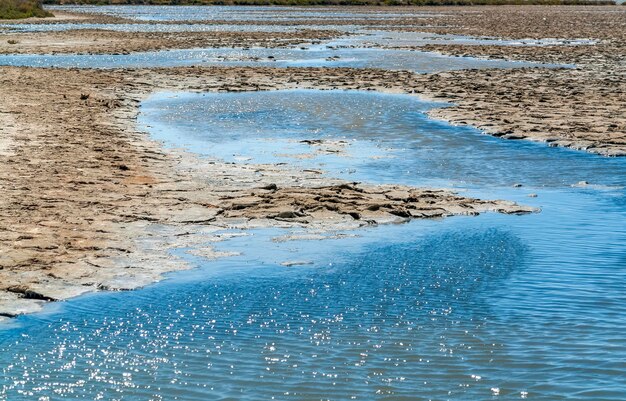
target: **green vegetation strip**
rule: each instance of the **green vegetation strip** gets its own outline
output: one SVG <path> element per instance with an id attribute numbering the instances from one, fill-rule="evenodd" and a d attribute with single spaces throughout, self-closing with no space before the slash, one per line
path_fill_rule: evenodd
<path id="1" fill-rule="evenodd" d="M 52 14 L 44 10 L 41 6 L 40 2 L 35 0 L 0 0 L 0 19 L 18 19 L 34 17 L 51 17 Z"/>
<path id="2" fill-rule="evenodd" d="M 493 5 L 612 5 L 617 4 L 612 0 L 68 0 L 44 0 L 44 4 L 80 4 L 103 5 L 224 5 L 292 5 L 296 6 L 335 5 L 352 5 L 387 6 L 391 5 L 396 6 L 444 6 Z"/>

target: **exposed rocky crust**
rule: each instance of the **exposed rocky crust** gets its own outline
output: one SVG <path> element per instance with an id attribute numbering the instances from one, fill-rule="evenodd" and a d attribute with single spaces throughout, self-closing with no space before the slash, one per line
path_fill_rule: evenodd
<path id="1" fill-rule="evenodd" d="M 432 110 L 429 115 L 449 121 L 454 124 L 475 126 L 489 134 L 506 139 L 522 139 L 546 142 L 551 146 L 561 146 L 586 151 L 605 156 L 626 156 L 626 75 L 614 74 L 608 71 L 603 73 L 587 69 L 567 70 L 526 69 L 511 71 L 505 74 L 497 70 L 451 72 L 424 77 L 426 87 L 433 98 L 454 102 L 452 107 Z"/>
<path id="2" fill-rule="evenodd" d="M 400 91 L 413 74 L 335 69 L 180 68 L 176 69 L 104 71 L 8 68 L 0 68 L 0 89 L 3 94 L 0 116 L 13 119 L 2 128 L 2 144 L 11 139 L 10 152 L 0 154 L 0 305 L 0 315 L 10 316 L 37 310 L 45 302 L 71 297 L 87 291 L 131 289 L 158 280 L 162 273 L 187 267 L 166 252 L 176 246 L 207 243 L 222 239 L 216 232 L 227 228 L 273 227 L 309 227 L 317 233 L 351 229 L 366 225 L 405 221 L 409 218 L 423 218 L 476 213 L 490 210 L 508 213 L 528 213 L 533 209 L 502 201 L 485 201 L 462 197 L 446 191 L 347 183 L 313 171 L 299 170 L 286 166 L 226 163 L 218 159 L 197 158 L 183 151 L 164 150 L 134 126 L 140 99 L 158 89 L 203 91 L 260 90 L 300 87 L 332 87 L 359 88 L 367 81 L 372 89 Z M 214 255 L 211 247 L 201 245 L 203 256 Z"/>
<path id="3" fill-rule="evenodd" d="M 466 124 L 478 127 L 488 133 L 507 139 L 523 139 L 548 142 L 552 146 L 562 146 L 607 156 L 626 156 L 626 52 L 626 7 L 496 7 L 465 9 L 441 18 L 448 27 L 435 30 L 441 33 L 453 33 L 514 39 L 534 38 L 591 39 L 596 41 L 596 45 L 562 46 L 429 45 L 421 49 L 453 55 L 540 61 L 544 62 L 574 64 L 577 68 L 556 70 L 526 69 L 480 71 L 474 70 L 429 76 L 427 87 L 434 98 L 455 102 L 455 107 L 434 110 L 430 115 L 459 124 Z"/>
<path id="4" fill-rule="evenodd" d="M 343 184 L 314 187 L 293 187 L 281 188 L 274 184 L 252 190 L 237 191 L 221 198 L 217 214 L 229 218 L 241 218 L 272 219 L 309 224 L 319 221 L 337 218 L 337 214 L 349 216 L 353 219 L 375 224 L 386 221 L 397 221 L 397 217 L 406 218 L 435 218 L 456 215 L 476 215 L 483 211 L 495 210 L 507 213 L 525 213 L 526 209 L 512 210 L 508 207 L 498 206 L 502 202 L 484 201 L 458 196 L 448 191 L 411 188 L 393 185 L 381 186 L 369 186 L 356 183 L 341 183 Z"/>
<path id="5" fill-rule="evenodd" d="M 432 30 L 436 32 L 476 36 L 486 36 L 515 39 L 568 38 L 589 38 L 613 40 L 617 39 L 622 40 L 626 35 L 624 29 L 626 25 L 624 18 L 626 11 L 623 6 L 488 6 L 484 7 L 432 8 L 441 10 L 444 15 L 437 20 L 443 27 L 436 27 Z"/>

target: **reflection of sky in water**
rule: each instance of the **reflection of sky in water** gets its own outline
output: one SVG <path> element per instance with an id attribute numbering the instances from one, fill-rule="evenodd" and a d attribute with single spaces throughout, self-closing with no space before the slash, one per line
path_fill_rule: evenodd
<path id="1" fill-rule="evenodd" d="M 621 400 L 626 388 L 623 381 L 626 263 L 626 192 L 626 159 L 611 159 L 529 143 L 503 140 L 426 119 L 422 112 L 434 106 L 406 96 L 353 92 L 282 91 L 233 94 L 157 95 L 143 104 L 140 124 L 148 125 L 155 138 L 214 157 L 229 157 L 234 142 L 255 157 L 273 159 L 271 151 L 255 139 L 272 139 L 274 153 L 300 139 L 347 139 L 351 158 L 326 160 L 325 168 L 335 175 L 342 166 L 354 169 L 356 178 L 371 182 L 450 183 L 469 188 L 469 194 L 510 199 L 543 208 L 540 214 L 521 216 L 491 214 L 363 229 L 338 240 L 281 242 L 284 234 L 302 234 L 302 230 L 257 230 L 216 245 L 221 250 L 240 252 L 240 256 L 212 262 L 176 251 L 201 268 L 173 276 L 169 280 L 132 293 L 95 294 L 49 307 L 46 313 L 22 317 L 0 332 L 0 400 L 31 399 L 207 400 L 310 399 L 488 399 L 497 394 L 503 399 Z M 367 157 L 372 153 L 388 153 L 396 157 L 381 165 Z M 596 184 L 578 189 L 568 185 L 582 178 Z M 306 265 L 283 267 L 285 261 L 300 261 Z M 524 182 L 523 188 L 511 188 L 511 182 Z"/>
<path id="2" fill-rule="evenodd" d="M 284 161 L 330 170 L 333 175 L 341 174 L 346 179 L 383 182 L 403 182 L 408 184 L 465 185 L 476 188 L 487 186 L 506 187 L 518 182 L 533 187 L 563 187 L 583 181 L 614 186 L 626 185 L 626 160 L 618 158 L 604 158 L 566 149 L 557 149 L 526 141 L 508 141 L 486 135 L 467 127 L 457 127 L 427 118 L 424 112 L 435 106 L 410 96 L 381 94 L 370 92 L 353 92 L 294 90 L 269 92 L 184 94 L 167 93 L 154 95 L 142 105 L 140 123 L 151 126 L 150 130 L 158 139 L 188 145 L 196 152 L 228 158 L 249 157 L 252 163 Z M 290 153 L 295 155 L 314 152 L 319 148 L 300 143 L 299 139 L 341 139 L 347 141 L 348 158 L 330 155 L 305 160 L 277 158 L 276 154 Z M 277 141 L 286 149 L 276 148 Z M 559 174 L 544 174 L 548 170 Z"/>
<path id="3" fill-rule="evenodd" d="M 328 44 L 337 46 L 378 47 L 383 46 L 396 47 L 419 46 L 429 44 L 491 45 L 518 46 L 577 45 L 588 45 L 596 42 L 586 39 L 572 39 L 568 40 L 551 38 L 541 39 L 508 40 L 504 39 L 446 34 L 437 34 L 425 32 L 418 32 L 368 29 L 355 25 L 334 25 L 332 19 L 326 19 L 314 25 L 257 25 L 253 23 L 247 24 L 164 24 L 154 23 L 146 24 L 138 23 L 130 24 L 70 23 L 30 24 L 26 23 L 12 24 L 0 24 L 0 30 L 5 29 L 17 32 L 33 32 L 62 31 L 78 29 L 91 29 L 127 32 L 235 32 L 239 31 L 250 32 L 293 32 L 301 30 L 316 29 L 355 33 L 357 35 L 344 37 L 333 41 Z M 390 26 L 386 29 L 394 29 Z"/>
<path id="4" fill-rule="evenodd" d="M 410 70 L 421 73 L 474 68 L 512 68 L 538 66 L 539 64 L 498 60 L 489 60 L 466 57 L 450 57 L 432 53 L 409 50 L 401 50 L 366 48 L 343 48 L 335 49 L 324 46 L 315 46 L 311 48 L 268 49 L 264 48 L 242 49 L 223 48 L 209 49 L 176 50 L 134 53 L 122 55 L 79 55 L 67 54 L 45 55 L 0 55 L 0 65 L 45 67 L 84 68 L 164 67 L 194 65 L 294 67 L 330 67 L 379 68 L 393 70 Z"/>
<path id="5" fill-rule="evenodd" d="M 219 249 L 242 252 L 241 256 L 214 262 L 187 256 L 201 267 L 135 293 L 95 294 L 50 307 L 48 313 L 23 317 L 0 333 L 0 401 L 78 399 L 163 400 L 256 399 L 426 399 L 483 400 L 499 394 L 499 399 L 568 400 L 622 400 L 626 389 L 623 377 L 626 346 L 622 328 L 626 325 L 626 192 L 626 159 L 612 159 L 520 141 L 507 141 L 425 118 L 423 112 L 434 106 L 407 96 L 355 92 L 281 91 L 233 94 L 159 94 L 143 103 L 140 121 L 157 139 L 213 157 L 231 159 L 233 155 L 251 157 L 251 162 L 280 160 L 324 169 L 337 176 L 368 182 L 445 185 L 468 189 L 468 195 L 504 198 L 543 208 L 539 214 L 525 216 L 485 215 L 371 228 L 352 233 L 360 236 L 330 241 L 271 241 L 288 233 L 282 230 L 254 231 L 219 245 Z M 326 155 L 311 159 L 286 159 L 278 154 L 312 152 L 300 139 L 346 139 L 349 158 Z M 285 268 L 279 264 L 292 259 L 312 264 Z M 593 185 L 571 187 L 584 179 Z"/>
<path id="6" fill-rule="evenodd" d="M 23 23 L 17 24 L 6 24 L 0 25 L 0 28 L 10 28 L 15 31 L 22 32 L 36 32 L 63 31 L 79 29 L 104 30 L 127 32 L 234 32 L 240 31 L 251 32 L 292 32 L 304 29 L 311 29 L 311 25 L 262 25 L 246 24 L 242 25 L 234 24 L 146 24 L 139 23 L 129 24 L 71 23 L 31 24 Z M 355 29 L 355 26 L 335 25 L 330 24 L 317 27 L 324 29 L 345 31 Z"/>
<path id="7" fill-rule="evenodd" d="M 548 38 L 542 39 L 509 40 L 490 37 L 477 37 L 461 35 L 447 34 L 437 34 L 426 32 L 394 31 L 390 31 L 370 29 L 357 30 L 358 35 L 342 37 L 331 42 L 330 45 L 345 46 L 374 47 L 386 46 L 391 47 L 397 47 L 418 46 L 430 44 L 486 45 L 515 46 L 538 46 L 561 45 L 586 45 L 596 43 L 591 40 L 579 39 L 575 40 L 553 39 Z"/>
<path id="8" fill-rule="evenodd" d="M 144 6 L 48 6 L 51 11 L 55 10 L 99 13 L 143 21 L 183 21 L 188 20 L 192 21 L 207 20 L 251 20 L 288 21 L 302 19 L 380 19 L 432 17 L 437 17 L 440 13 L 428 13 L 420 11 L 409 12 L 404 9 L 402 13 L 355 10 L 326 7 L 322 9 L 318 8 L 295 7 L 231 6 Z"/>
<path id="9" fill-rule="evenodd" d="M 353 31 L 355 34 L 312 45 L 306 44 L 280 49 L 254 48 L 249 49 L 237 48 L 190 49 L 111 55 L 103 54 L 62 54 L 48 55 L 34 54 L 0 55 L 0 65 L 48 67 L 107 68 L 150 67 L 167 67 L 193 65 L 300 67 L 330 67 L 379 68 L 393 70 L 409 70 L 421 73 L 477 68 L 511 68 L 541 66 L 555 67 L 551 65 L 500 60 L 490 60 L 467 57 L 453 57 L 401 48 L 431 44 L 479 44 L 524 45 L 519 41 L 510 41 L 454 35 L 442 35 L 419 32 L 406 32 L 363 30 L 350 26 L 337 27 L 323 26 L 328 29 L 338 28 L 344 32 Z M 235 31 L 239 30 L 254 31 L 297 30 L 307 26 L 244 25 L 240 26 L 218 25 L 202 25 L 82 24 L 26 24 L 12 26 L 21 30 L 63 30 L 77 27 L 126 31 L 183 31 L 188 30 L 205 31 Z M 551 39 L 526 43 L 536 45 L 563 43 Z M 383 47 L 397 47 L 400 49 L 387 49 Z M 578 44 L 589 43 L 578 40 Z"/>

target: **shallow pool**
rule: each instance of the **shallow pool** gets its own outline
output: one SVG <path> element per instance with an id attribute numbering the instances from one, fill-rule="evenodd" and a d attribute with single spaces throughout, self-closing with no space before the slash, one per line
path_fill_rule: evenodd
<path id="1" fill-rule="evenodd" d="M 530 187 L 568 188 L 582 181 L 615 189 L 626 184 L 626 159 L 601 157 L 562 148 L 550 148 L 544 143 L 505 140 L 483 134 L 471 127 L 457 127 L 428 118 L 424 113 L 435 107 L 446 107 L 443 103 L 424 102 L 414 96 L 358 91 L 283 90 L 279 91 L 232 93 L 157 93 L 142 104 L 139 123 L 147 127 L 155 138 L 178 145 L 185 144 L 196 153 L 215 155 L 230 161 L 249 159 L 250 163 L 290 162 L 307 167 L 325 168 L 334 176 L 355 180 L 416 185 L 457 185 L 479 189 L 487 187 L 509 187 L 517 183 Z M 300 140 L 344 140 L 343 152 L 339 154 L 320 154 L 319 149 Z"/>

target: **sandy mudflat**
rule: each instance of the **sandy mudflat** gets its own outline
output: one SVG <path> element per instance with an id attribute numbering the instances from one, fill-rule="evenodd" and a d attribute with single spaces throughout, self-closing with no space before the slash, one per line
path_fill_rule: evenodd
<path id="1" fill-rule="evenodd" d="M 553 37 L 598 39 L 593 46 L 506 47 L 494 45 L 469 46 L 449 45 L 428 46 L 427 50 L 453 54 L 578 64 L 576 69 L 473 70 L 427 75 L 376 70 L 237 68 L 183 68 L 100 71 L 0 67 L 0 278 L 0 315 L 9 316 L 38 310 L 46 301 L 68 298 L 88 291 L 130 289 L 158 280 L 163 272 L 187 268 L 166 252 L 173 247 L 222 240 L 215 232 L 226 227 L 309 227 L 314 233 L 347 230 L 361 226 L 423 218 L 494 211 L 524 213 L 532 210 L 503 201 L 486 201 L 464 198 L 448 191 L 348 183 L 311 171 L 301 171 L 287 166 L 227 164 L 217 159 L 198 159 L 186 152 L 163 149 L 135 127 L 138 102 L 156 90 L 207 91 L 238 91 L 307 88 L 362 89 L 415 94 L 456 103 L 453 107 L 433 110 L 432 115 L 459 124 L 470 124 L 502 138 L 539 140 L 605 155 L 626 155 L 626 67 L 623 62 L 626 7 L 524 7 L 425 9 L 444 13 L 433 32 L 497 36 L 516 39 Z M 171 35 L 131 34 L 98 31 L 10 34 L 13 45 L 3 36 L 0 52 L 30 53 L 77 52 L 113 53 L 202 46 L 247 45 L 278 46 L 296 41 L 315 41 L 337 33 L 313 30 L 297 33 L 196 33 Z M 80 17 L 87 21 L 115 23 L 126 20 L 98 16 Z M 422 30 L 425 19 L 415 19 L 414 29 Z M 203 256 L 220 256 L 205 246 Z"/>
<path id="2" fill-rule="evenodd" d="M 208 241 L 216 230 L 228 227 L 308 227 L 317 231 L 347 230 L 367 225 L 405 221 L 410 218 L 427 218 L 495 211 L 507 213 L 528 213 L 531 209 L 503 201 L 485 201 L 461 197 L 448 191 L 348 183 L 327 177 L 315 171 L 300 171 L 285 166 L 228 164 L 217 160 L 198 159 L 184 152 L 166 151 L 136 129 L 134 123 L 140 100 L 154 90 L 233 91 L 290 88 L 362 88 L 365 81 L 374 90 L 401 92 L 412 74 L 377 71 L 327 69 L 215 68 L 190 68 L 112 71 L 56 70 L 0 67 L 0 89 L 4 95 L 0 115 L 10 115 L 15 124 L 3 130 L 3 136 L 12 139 L 11 153 L 0 155 L 3 168 L 0 172 L 0 314 L 7 316 L 37 310 L 42 303 L 101 289 L 130 289 L 157 280 L 163 272 L 185 268 L 181 262 L 171 258 L 166 251 L 172 247 Z"/>
<path id="3" fill-rule="evenodd" d="M 599 77 L 592 71 L 561 71 L 530 70 L 513 72 L 508 75 L 492 72 L 452 73 L 433 76 L 427 85 L 436 98 L 455 102 L 457 106 L 447 109 L 435 109 L 430 115 L 461 125 L 471 125 L 479 128 L 490 134 L 507 139 L 523 139 L 546 142 L 553 146 L 562 146 L 607 156 L 626 156 L 626 116 L 623 111 L 626 100 L 626 84 L 624 80 L 610 75 Z"/>

